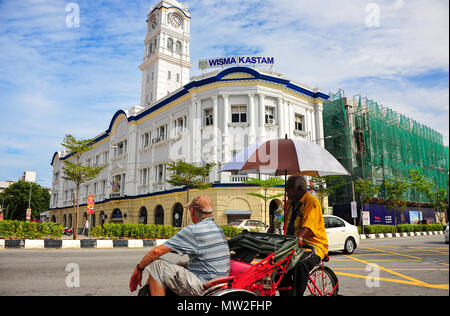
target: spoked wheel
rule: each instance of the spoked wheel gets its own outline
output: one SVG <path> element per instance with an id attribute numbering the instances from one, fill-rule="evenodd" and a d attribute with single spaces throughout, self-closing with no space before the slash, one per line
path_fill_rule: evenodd
<path id="1" fill-rule="evenodd" d="M 311 296 L 334 296 L 338 294 L 338 289 L 339 289 L 337 276 L 335 274 L 330 268 L 321 265 L 317 265 L 310 273 L 308 282 L 307 287 L 309 291 Z"/>

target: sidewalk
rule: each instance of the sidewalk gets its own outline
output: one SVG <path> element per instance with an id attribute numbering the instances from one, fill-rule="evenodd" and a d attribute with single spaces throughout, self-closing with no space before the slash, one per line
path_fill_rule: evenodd
<path id="1" fill-rule="evenodd" d="M 73 240 L 73 236 L 64 236 L 60 239 L 28 240 L 6 240 L 0 239 L 0 249 L 46 249 L 50 248 L 57 249 L 71 249 L 92 248 L 101 249 L 124 248 L 141 248 L 158 246 L 159 245 L 166 241 L 166 239 L 150 239 L 146 240 L 136 239 L 119 239 L 115 240 L 107 239 L 91 239 L 83 235 L 79 235 L 77 240 Z M 389 233 L 385 234 L 360 234 L 360 240 L 370 239 L 393 238 L 410 238 L 418 236 L 439 235 L 444 235 L 443 231 L 435 231 L 431 232 L 421 232 L 399 233 L 393 234 Z"/>
<path id="2" fill-rule="evenodd" d="M 392 233 L 388 233 L 368 234 L 361 234 L 360 237 L 361 240 L 368 239 L 372 239 L 391 238 L 412 237 L 419 236 L 438 235 L 442 235 L 445 233 L 442 231 L 430 231 L 428 232 L 414 232 Z"/>

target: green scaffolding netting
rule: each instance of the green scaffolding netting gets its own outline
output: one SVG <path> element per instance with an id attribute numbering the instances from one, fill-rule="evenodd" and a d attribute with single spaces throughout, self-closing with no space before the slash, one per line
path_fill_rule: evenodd
<path id="1" fill-rule="evenodd" d="M 343 92 L 339 91 L 331 96 L 324 104 L 323 117 L 325 144 L 326 149 L 336 157 L 352 173 L 354 178 L 371 178 L 376 185 L 381 185 L 381 190 L 379 198 L 385 198 L 383 190 L 383 180 L 408 179 L 409 170 L 414 169 L 420 170 L 426 178 L 433 181 L 439 188 L 446 188 L 449 168 L 448 155 L 448 147 L 443 146 L 443 136 L 439 132 L 389 108 L 383 106 L 372 100 L 357 98 L 350 102 L 344 97 Z M 337 191 L 334 202 L 347 202 L 353 200 L 351 182 L 351 181 Z M 427 202 L 426 197 L 412 189 L 408 189 L 406 198 L 410 201 L 421 202 Z"/>

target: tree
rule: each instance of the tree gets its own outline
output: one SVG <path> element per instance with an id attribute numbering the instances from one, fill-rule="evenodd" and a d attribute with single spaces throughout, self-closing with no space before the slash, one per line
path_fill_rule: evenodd
<path id="1" fill-rule="evenodd" d="M 401 180 L 397 180 L 391 181 L 386 179 L 384 182 L 385 186 L 385 193 L 387 198 L 386 203 L 386 207 L 394 211 L 394 220 L 395 230 L 397 233 L 397 211 L 399 210 L 401 211 L 405 209 L 407 205 L 407 201 L 403 197 L 409 186 L 408 182 Z"/>
<path id="2" fill-rule="evenodd" d="M 314 190 L 315 192 L 319 193 L 320 197 L 320 201 L 322 208 L 322 212 L 324 213 L 323 201 L 325 196 L 327 197 L 335 194 L 336 190 L 345 185 L 345 180 L 344 176 L 330 176 L 316 177 L 311 177 L 312 185 L 310 185 L 310 189 Z"/>
<path id="3" fill-rule="evenodd" d="M 267 191 L 272 188 L 278 186 L 282 185 L 284 184 L 284 180 L 279 177 L 274 177 L 264 180 L 263 180 L 255 178 L 248 178 L 250 179 L 243 182 L 247 184 L 257 185 L 263 188 L 264 192 L 264 195 L 257 193 L 248 193 L 248 195 L 257 197 L 263 199 L 265 208 L 264 217 L 266 220 L 267 216 L 267 201 L 284 195 L 284 193 L 280 193 L 273 195 L 267 196 Z"/>
<path id="4" fill-rule="evenodd" d="M 50 200 L 50 194 L 48 189 L 40 186 L 39 184 L 25 181 L 19 181 L 12 184 L 0 194 L 0 204 L 3 200 L 5 209 L 3 212 L 5 220 L 26 220 L 26 211 L 28 207 L 30 192 L 30 185 L 31 187 L 31 198 L 30 207 L 32 211 L 31 216 L 32 219 L 36 218 L 40 213 L 48 211 Z"/>
<path id="5" fill-rule="evenodd" d="M 62 169 L 64 173 L 62 178 L 73 182 L 76 188 L 74 200 L 74 216 L 75 220 L 74 231 L 74 239 L 77 239 L 78 235 L 78 226 L 79 204 L 79 197 L 80 189 L 82 184 L 96 178 L 97 176 L 108 165 L 98 166 L 86 166 L 82 165 L 81 158 L 82 154 L 92 149 L 93 139 L 82 139 L 78 140 L 73 136 L 67 133 L 61 145 L 70 153 L 70 157 L 66 160 L 64 160 L 64 165 Z"/>
<path id="6" fill-rule="evenodd" d="M 360 223 L 362 231 L 364 231 L 363 223 L 362 222 L 362 214 L 364 207 L 364 205 L 368 203 L 379 191 L 380 190 L 380 186 L 373 185 L 372 180 L 369 178 L 364 179 L 358 178 L 355 183 L 355 191 L 358 195 L 361 203 L 361 210 Z"/>
<path id="7" fill-rule="evenodd" d="M 177 187 L 181 186 L 186 188 L 186 204 L 190 203 L 189 202 L 189 191 L 192 189 L 198 189 L 202 190 L 210 187 L 213 184 L 206 182 L 206 180 L 215 164 L 216 163 L 209 163 L 204 166 L 196 167 L 195 165 L 180 161 L 173 163 L 168 163 L 166 169 L 172 172 L 169 179 L 165 180 L 170 184 Z M 184 220 L 184 225 L 187 226 L 187 222 L 188 218 L 186 209 Z"/>
<path id="8" fill-rule="evenodd" d="M 448 178 L 447 181 L 447 186 L 445 189 L 437 187 L 435 183 L 425 178 L 425 177 L 419 170 L 415 169 L 411 169 L 409 172 L 409 177 L 411 181 L 411 187 L 420 193 L 424 195 L 431 205 L 437 212 L 438 219 L 442 222 L 443 218 L 441 217 L 441 213 L 447 211 L 448 207 Z"/>

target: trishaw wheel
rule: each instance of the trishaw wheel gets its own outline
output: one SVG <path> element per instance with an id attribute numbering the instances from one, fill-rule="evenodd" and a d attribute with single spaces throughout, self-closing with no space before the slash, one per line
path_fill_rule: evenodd
<path id="1" fill-rule="evenodd" d="M 311 296 L 337 296 L 339 288 L 337 276 L 335 274 L 330 268 L 321 265 L 317 265 L 309 274 L 309 279 L 307 284 L 307 288 L 309 291 Z"/>

